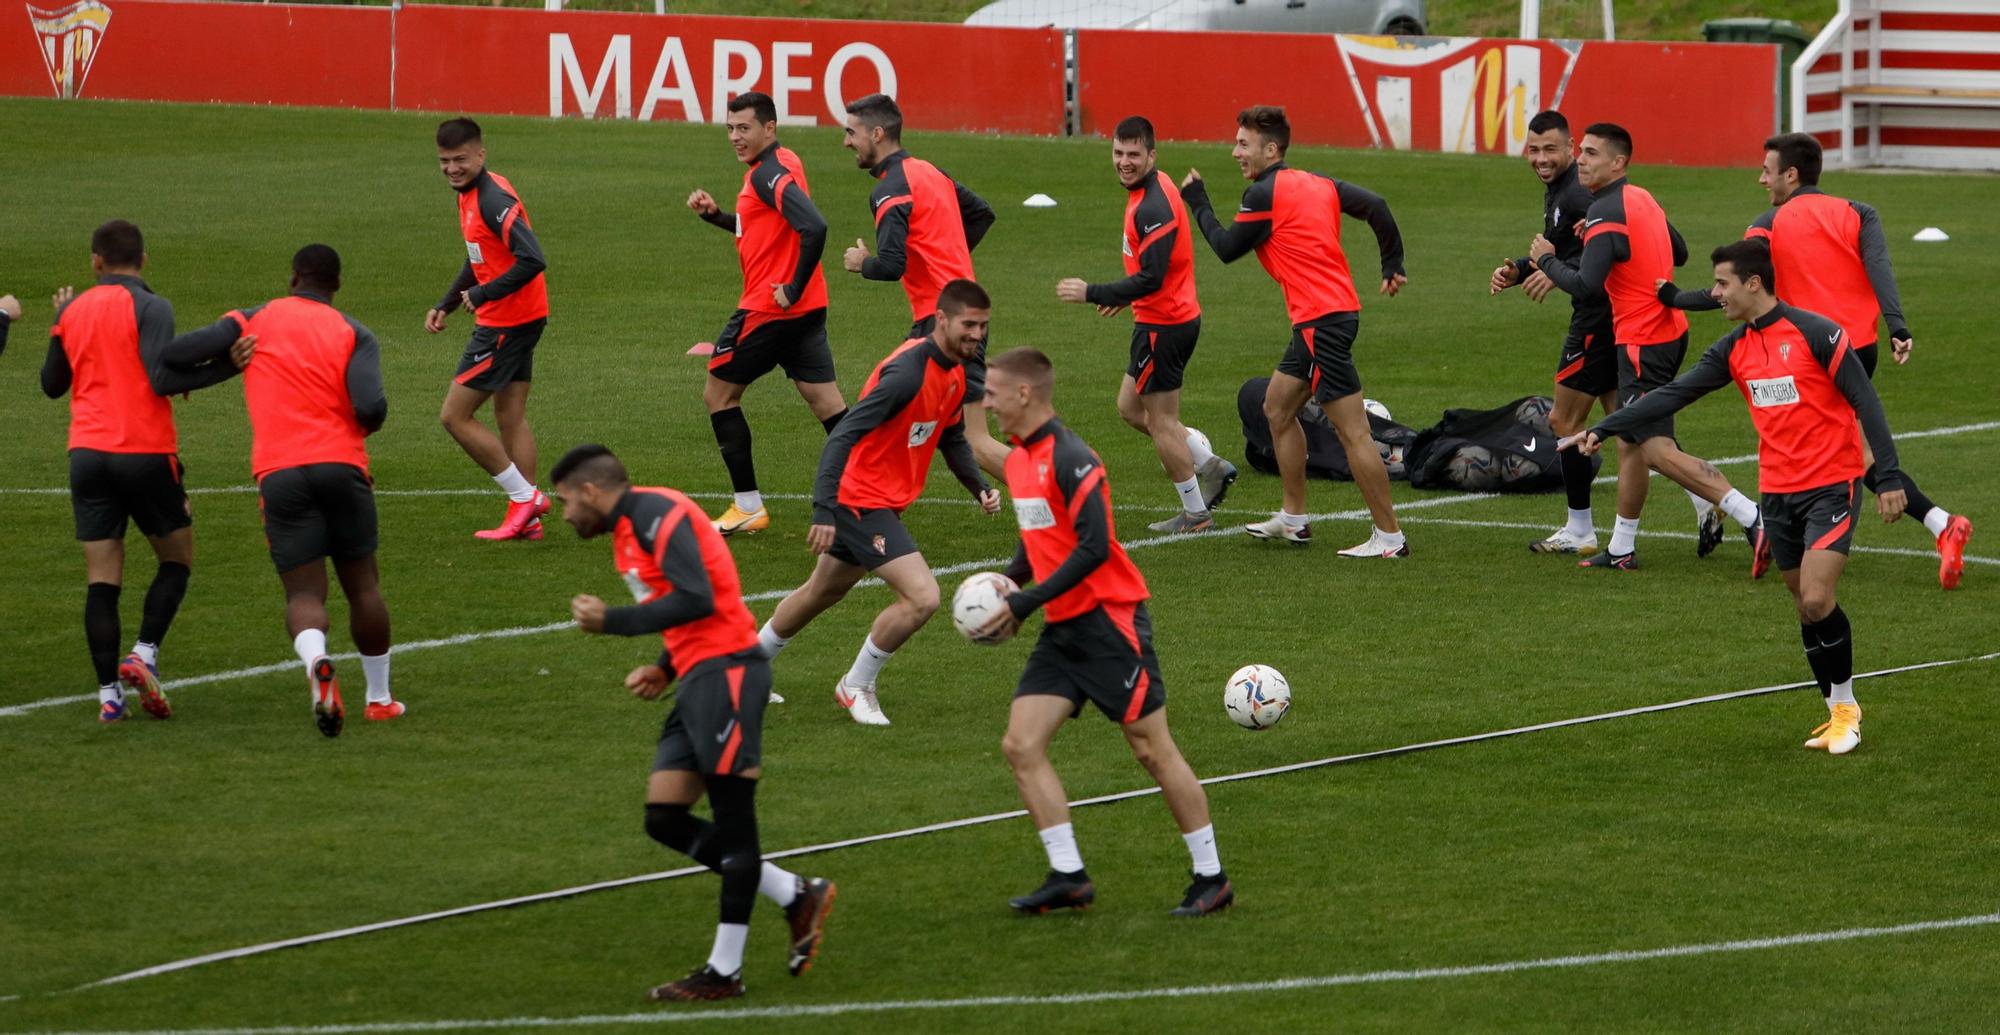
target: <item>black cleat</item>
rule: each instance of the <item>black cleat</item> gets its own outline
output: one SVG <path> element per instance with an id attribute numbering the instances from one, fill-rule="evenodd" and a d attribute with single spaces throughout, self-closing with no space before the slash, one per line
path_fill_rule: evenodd
<path id="1" fill-rule="evenodd" d="M 1722 513 L 1718 507 L 1710 510 L 1700 523 L 1698 528 L 1697 551 L 1698 558 L 1706 558 L 1720 545 L 1725 537 L 1726 529 Z"/>
<path id="2" fill-rule="evenodd" d="M 649 1001 L 666 1002 L 711 1001 L 744 996 L 744 987 L 740 973 L 724 976 L 705 963 L 683 979 L 655 987 L 648 992 L 646 997 Z"/>
<path id="3" fill-rule="evenodd" d="M 1233 886 L 1224 873 L 1211 876 L 1194 875 L 1192 884 L 1188 887 L 1181 905 L 1170 911 L 1169 916 L 1199 918 L 1229 907 L 1234 901 Z"/>
<path id="4" fill-rule="evenodd" d="M 801 878 L 796 898 L 785 910 L 791 934 L 788 968 L 791 975 L 796 977 L 809 970 L 819 949 L 822 928 L 831 911 L 837 888 L 835 884 L 823 878 Z"/>
<path id="5" fill-rule="evenodd" d="M 1010 907 L 1024 914 L 1035 915 L 1043 914 L 1055 909 L 1084 909 L 1094 901 L 1094 885 L 1083 870 L 1068 874 L 1052 869 L 1042 885 L 1030 894 L 1009 900 Z"/>
<path id="6" fill-rule="evenodd" d="M 1614 554 L 1607 550 L 1578 563 L 1579 568 L 1597 568 L 1633 571 L 1638 569 L 1635 551 L 1622 554 Z"/>

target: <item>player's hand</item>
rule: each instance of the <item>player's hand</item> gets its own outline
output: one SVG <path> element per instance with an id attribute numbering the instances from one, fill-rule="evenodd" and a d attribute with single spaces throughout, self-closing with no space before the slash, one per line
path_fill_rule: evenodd
<path id="1" fill-rule="evenodd" d="M 857 238 L 855 244 L 846 250 L 843 257 L 844 268 L 849 272 L 861 272 L 864 262 L 870 257 L 870 253 L 863 239 Z"/>
<path id="2" fill-rule="evenodd" d="M 1543 271 L 1536 269 L 1522 284 L 1523 290 L 1532 301 L 1540 303 L 1555 289 L 1556 285 Z"/>
<path id="3" fill-rule="evenodd" d="M 75 293 L 72 286 L 64 286 L 56 291 L 52 297 L 53 308 L 58 311 L 73 299 Z"/>
<path id="4" fill-rule="evenodd" d="M 988 515 L 994 515 L 999 513 L 1002 501 L 1001 494 L 997 488 L 988 488 L 976 494 L 976 498 L 984 513 Z"/>
<path id="5" fill-rule="evenodd" d="M 1878 494 L 1878 512 L 1885 523 L 1893 523 L 1903 515 L 1907 505 L 1907 497 L 1904 490 L 1898 489 Z"/>
<path id="6" fill-rule="evenodd" d="M 1544 235 L 1538 233 L 1529 246 L 1529 258 L 1537 263 L 1545 256 L 1554 254 L 1555 250 L 1553 246 Z"/>
<path id="7" fill-rule="evenodd" d="M 814 554 L 822 554 L 830 550 L 835 541 L 834 526 L 830 524 L 814 524 L 809 529 L 807 537 L 808 544 Z"/>
<path id="8" fill-rule="evenodd" d="M 250 363 L 256 348 L 257 340 L 254 335 L 245 335 L 238 338 L 232 345 L 229 351 L 229 357 L 238 370 L 245 369 Z"/>
<path id="9" fill-rule="evenodd" d="M 719 212 L 719 206 L 713 197 L 703 189 L 696 189 L 689 195 L 686 203 L 688 208 L 698 215 L 704 216 L 713 215 Z"/>
<path id="10" fill-rule="evenodd" d="M 1003 606 L 973 633 L 971 639 L 975 642 L 985 644 L 993 644 L 1001 642 L 1013 636 L 1018 630 L 1021 623 L 1014 616 L 1010 607 Z"/>
<path id="11" fill-rule="evenodd" d="M 607 609 L 604 601 L 596 596 L 584 594 L 572 598 L 572 616 L 579 628 L 588 633 L 601 633 L 604 629 L 605 614 Z"/>
<path id="12" fill-rule="evenodd" d="M 787 289 L 788 284 L 772 284 L 772 297 L 775 304 L 782 310 L 788 310 L 793 301 L 790 297 Z"/>
<path id="13" fill-rule="evenodd" d="M 1071 277 L 1060 280 L 1056 286 L 1056 294 L 1060 301 L 1070 303 L 1087 303 L 1087 282 L 1080 278 Z"/>
<path id="14" fill-rule="evenodd" d="M 655 700 L 665 691 L 669 681 L 667 674 L 659 665 L 647 664 L 636 668 L 625 678 L 625 685 L 635 697 L 645 700 Z"/>
<path id="15" fill-rule="evenodd" d="M 1489 295 L 1496 295 L 1519 282 L 1520 276 L 1518 269 L 1511 260 L 1504 260 L 1502 264 L 1494 269 L 1489 282 Z"/>
<path id="16" fill-rule="evenodd" d="M 1580 454 L 1584 456 L 1591 456 L 1596 454 L 1603 445 L 1594 431 L 1585 431 L 1560 439 L 1557 444 L 1557 451 L 1573 448 Z"/>
<path id="17" fill-rule="evenodd" d="M 1914 344 L 1913 337 L 1891 337 L 1891 352 L 1893 360 L 1899 365 L 1905 364 L 1909 360 Z"/>
<path id="18" fill-rule="evenodd" d="M 1115 316 L 1123 312 L 1128 306 L 1124 304 L 1117 305 L 1099 305 L 1095 307 L 1100 316 L 1107 317 Z"/>
<path id="19" fill-rule="evenodd" d="M 424 325 L 427 332 L 433 334 L 439 333 L 445 329 L 448 313 L 442 309 L 435 307 L 427 311 Z"/>
<path id="20" fill-rule="evenodd" d="M 471 288 L 461 292 L 461 303 L 464 309 L 469 312 L 476 312 L 477 305 L 471 297 Z"/>
<path id="21" fill-rule="evenodd" d="M 13 294 L 0 295 L 0 312 L 4 312 L 10 320 L 20 320 L 22 313 L 22 308 L 17 298 Z"/>
<path id="22" fill-rule="evenodd" d="M 1191 167 L 1180 183 L 1180 188 L 1184 190 L 1194 183 L 1202 182 L 1202 175 L 1195 169 Z"/>
<path id="23" fill-rule="evenodd" d="M 1401 273 L 1397 273 L 1382 280 L 1380 288 L 1380 293 L 1385 296 L 1394 297 L 1408 281 L 1407 275 Z"/>

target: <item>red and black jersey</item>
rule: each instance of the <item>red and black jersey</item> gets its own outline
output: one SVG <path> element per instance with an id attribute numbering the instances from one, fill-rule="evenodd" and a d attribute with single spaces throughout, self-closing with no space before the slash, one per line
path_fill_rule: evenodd
<path id="1" fill-rule="evenodd" d="M 455 282 L 435 308 L 451 313 L 459 305 L 461 292 L 470 290 L 478 326 L 513 327 L 547 318 L 549 314 L 545 275 L 546 263 L 522 202 L 506 179 L 486 169 L 459 192 L 458 209 L 468 259 Z"/>
<path id="2" fill-rule="evenodd" d="M 1829 316 L 1847 332 L 1857 348 L 1872 347 L 1877 341 L 1878 321 L 1886 318 L 1891 338 L 1909 338 L 1881 224 L 1875 209 L 1863 203 L 1829 195 L 1808 186 L 1758 218 L 1745 233 L 1746 238 L 1765 238 L 1770 245 L 1776 281 L 1773 290 L 1790 305 Z"/>
<path id="3" fill-rule="evenodd" d="M 1585 219 L 1583 256 L 1575 267 L 1565 263 L 1552 254 L 1542 258 L 1537 266 L 1562 290 L 1574 297 L 1588 299 L 1603 295 L 1609 297 L 1618 345 L 1645 346 L 1678 342 L 1689 328 L 1685 315 L 1657 298 L 1656 281 L 1672 279 L 1673 270 L 1687 261 L 1687 247 L 1651 194 L 1622 177 L 1596 192 Z"/>
<path id="4" fill-rule="evenodd" d="M 737 307 L 756 314 L 799 315 L 828 306 L 828 294 L 820 264 L 827 237 L 827 223 L 812 201 L 803 165 L 793 151 L 774 143 L 750 164 L 738 195 L 736 212 L 719 211 L 703 218 L 735 234 L 744 287 Z M 791 307 L 781 310 L 771 295 L 774 285 L 785 284 Z"/>
<path id="5" fill-rule="evenodd" d="M 174 334 L 173 307 L 135 276 L 109 275 L 74 298 L 56 314 L 48 355 L 41 374 L 42 388 L 51 399 L 71 392 L 68 447 L 115 453 L 176 453 L 177 439 L 171 403 L 156 391 L 153 377 Z"/>
<path id="6" fill-rule="evenodd" d="M 1340 241 L 1340 216 L 1344 214 L 1367 220 L 1377 237 L 1383 280 L 1404 274 L 1401 234 L 1385 200 L 1368 190 L 1323 175 L 1290 168 L 1280 161 L 1261 173 L 1245 191 L 1232 225 L 1224 228 L 1217 219 L 1202 180 L 1192 181 L 1182 192 L 1186 205 L 1213 250 L 1224 263 L 1231 262 L 1254 250 L 1265 269 L 1282 288 L 1291 324 L 1298 326 L 1335 312 L 1358 311 L 1360 304 Z"/>
<path id="7" fill-rule="evenodd" d="M 964 436 L 963 415 L 965 372 L 961 364 L 947 357 L 931 337 L 909 339 L 876 366 L 860 395 L 826 441 L 813 493 L 816 523 L 831 523 L 836 505 L 858 510 L 885 509 L 901 512 L 921 495 L 933 455 L 941 448 L 954 475 L 976 495 L 988 488 Z"/>
<path id="8" fill-rule="evenodd" d="M 863 261 L 862 277 L 879 281 L 902 280 L 916 322 L 934 314 L 942 288 L 953 279 L 973 279 L 972 252 L 996 218 L 991 207 L 978 196 L 929 163 L 912 157 L 906 150 L 898 150 L 875 165 L 871 171 L 878 181 L 869 200 L 876 228 L 876 254 Z"/>
<path id="9" fill-rule="evenodd" d="M 332 306 L 329 298 L 303 291 L 250 309 L 230 312 L 223 322 L 236 324 L 238 333 L 257 337 L 255 359 L 243 371 L 245 401 L 253 431 L 252 458 L 253 476 L 260 480 L 272 471 L 322 462 L 345 463 L 367 471 L 366 436 L 382 426 L 387 410 L 377 339 L 367 328 Z"/>
<path id="10" fill-rule="evenodd" d="M 1193 270 L 1192 233 L 1186 207 L 1169 176 L 1157 171 L 1129 189 L 1122 239 L 1122 257 L 1127 278 L 1113 283 L 1088 285 L 1085 300 L 1100 306 L 1130 305 L 1136 322 L 1168 325 L 1188 322 L 1200 317 Z"/>
<path id="11" fill-rule="evenodd" d="M 1857 418 L 1873 453 L 1881 492 L 1902 486 L 1894 444 L 1879 399 L 1844 330 L 1827 317 L 1779 303 L 1767 314 L 1733 330 L 1706 351 L 1696 365 L 1670 383 L 1609 415 L 1594 428 L 1601 439 L 1668 416 L 1709 392 L 1734 382 L 1744 395 L 1759 438 L 1759 484 L 1764 493 L 1791 493 L 1860 479 L 1864 468 Z"/>
<path id="12" fill-rule="evenodd" d="M 1116 539 L 1109 488 L 1101 461 L 1085 442 L 1054 417 L 1026 438 L 1017 438 L 1006 459 L 1006 476 L 1021 534 L 1021 546 L 1008 575 L 1023 584 L 1031 573 L 1036 584 L 1010 596 L 1007 604 L 1018 620 L 1043 607 L 1049 622 L 1060 622 L 1088 612 L 1105 603 L 1137 603 L 1149 597 L 1145 580 Z"/>
<path id="13" fill-rule="evenodd" d="M 684 673 L 707 660 L 743 651 L 757 644 L 757 628 L 742 598 L 738 573 L 729 549 L 704 512 L 685 495 L 671 488 L 633 487 L 620 496 L 611 513 L 615 563 L 637 603 L 607 610 L 604 621 L 606 633 L 630 636 L 659 631 L 664 647 L 660 665 L 668 671 Z"/>
<path id="14" fill-rule="evenodd" d="M 1580 268 L 1584 250 L 1583 223 L 1594 200 L 1593 194 L 1581 185 L 1577 166 L 1572 162 L 1545 186 L 1543 235 L 1554 248 L 1557 261 L 1573 268 Z M 1602 294 L 1587 297 L 1572 296 L 1571 333 L 1580 335 L 1594 332 L 1611 318 L 1610 300 Z M 1518 283 L 1524 284 L 1537 265 L 1530 259 L 1523 257 L 1514 260 Z"/>

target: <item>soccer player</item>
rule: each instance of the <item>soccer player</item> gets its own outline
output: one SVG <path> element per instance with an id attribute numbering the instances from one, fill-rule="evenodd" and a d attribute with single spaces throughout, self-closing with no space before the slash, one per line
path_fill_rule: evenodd
<path id="1" fill-rule="evenodd" d="M 815 617 L 842 599 L 863 576 L 873 574 L 894 590 L 898 598 L 877 616 L 852 665 L 835 686 L 835 699 L 859 724 L 889 726 L 875 687 L 880 671 L 897 650 L 928 621 L 939 605 L 938 583 L 898 515 L 921 495 L 933 456 L 941 450 L 950 469 L 989 515 L 999 512 L 1001 494 L 986 483 L 966 438 L 963 419 L 967 369 L 985 341 L 991 305 L 987 292 L 970 280 L 953 280 L 940 290 L 933 330 L 905 342 L 876 366 L 855 404 L 825 444 L 813 493 L 814 519 L 807 541 L 818 558 L 809 580 L 783 599 L 757 635 L 766 657 L 773 657 Z"/>
<path id="2" fill-rule="evenodd" d="M 432 335 L 444 331 L 449 314 L 462 305 L 475 314 L 475 326 L 443 404 L 440 420 L 453 438 L 507 495 L 510 502 L 500 525 L 474 533 L 480 540 L 541 539 L 541 517 L 551 505 L 535 484 L 536 444 L 524 414 L 531 386 L 534 351 L 547 324 L 548 310 L 544 257 L 520 197 L 507 180 L 488 169 L 479 125 L 462 116 L 440 123 L 435 137 L 442 174 L 458 195 L 458 210 L 467 259 L 447 293 L 426 313 L 425 328 Z M 479 421 L 476 413 L 491 398 L 498 435 Z"/>
<path id="3" fill-rule="evenodd" d="M 578 595 L 571 602 L 573 618 L 584 632 L 636 636 L 658 633 L 664 646 L 657 661 L 636 667 L 624 684 L 638 698 L 654 701 L 676 677 L 681 685 L 660 735 L 646 794 L 644 829 L 653 839 L 716 872 L 721 879 L 719 924 L 709 959 L 685 978 L 653 988 L 647 998 L 657 1001 L 711 1000 L 742 996 L 742 956 L 755 899 L 760 892 L 784 909 L 791 928 L 789 970 L 795 977 L 811 967 L 837 888 L 827 879 L 803 879 L 761 859 L 754 800 L 761 771 L 761 722 L 772 685 L 770 664 L 758 651 L 754 622 L 742 599 L 736 566 L 720 533 L 688 497 L 670 488 L 632 487 L 622 462 L 602 445 L 581 445 L 564 455 L 550 475 L 563 504 L 563 518 L 585 539 L 611 532 L 615 562 L 636 603 L 611 609 L 598 596 Z M 689 808 L 706 793 L 714 820 L 698 819 Z"/>
<path id="4" fill-rule="evenodd" d="M 1571 436 L 1585 427 L 1594 404 L 1608 414 L 1615 409 L 1617 381 L 1615 338 L 1609 299 L 1598 296 L 1572 296 L 1569 326 L 1557 366 L 1550 423 L 1558 437 Z M 1594 200 L 1579 178 L 1569 124 L 1561 112 L 1548 109 L 1529 121 L 1525 152 L 1529 166 L 1544 185 L 1544 236 L 1554 245 L 1557 260 L 1573 268 L 1579 264 L 1585 246 L 1578 227 Z M 1568 505 L 1566 525 L 1528 546 L 1533 553 L 1593 555 L 1599 549 L 1590 499 L 1594 474 L 1590 459 L 1575 451 L 1562 451 L 1558 454 Z M 1526 258 L 1516 258 L 1494 269 L 1488 288 L 1495 295 L 1517 284 L 1539 303 L 1555 285 Z"/>
<path id="5" fill-rule="evenodd" d="M 1249 185 L 1231 226 L 1220 225 L 1199 172 L 1191 169 L 1180 185 L 1182 196 L 1211 248 L 1224 263 L 1233 262 L 1254 250 L 1267 271 L 1281 286 L 1294 333 L 1271 379 L 1264 405 L 1284 486 L 1282 507 L 1270 520 L 1245 526 L 1251 536 L 1305 545 L 1311 542 L 1306 506 L 1306 447 L 1297 418 L 1308 399 L 1319 403 L 1335 427 L 1347 455 L 1354 481 L 1374 519 L 1368 540 L 1339 552 L 1344 557 L 1407 558 L 1408 546 L 1394 514 L 1387 472 L 1372 437 L 1351 352 L 1358 328 L 1359 302 L 1339 240 L 1342 213 L 1366 220 L 1376 235 L 1381 261 L 1380 294 L 1393 297 L 1406 282 L 1401 235 L 1385 200 L 1366 189 L 1319 174 L 1290 168 L 1283 162 L 1290 138 L 1289 120 L 1281 107 L 1255 106 L 1240 111 L 1232 155 Z"/>
<path id="6" fill-rule="evenodd" d="M 23 311 L 18 300 L 13 294 L 0 294 L 0 353 L 4 353 L 9 328 L 11 323 L 20 320 Z"/>
<path id="7" fill-rule="evenodd" d="M 950 280 L 974 278 L 971 254 L 996 219 L 993 211 L 985 201 L 929 162 L 912 157 L 901 145 L 902 115 L 894 99 L 875 93 L 848 104 L 844 146 L 855 153 L 856 164 L 879 180 L 869 197 L 877 242 L 873 256 L 861 238 L 843 254 L 844 269 L 870 280 L 901 281 L 910 303 L 913 321 L 908 338 L 924 338 L 932 332 L 939 292 Z M 977 352 L 965 365 L 966 395 L 962 425 L 980 467 L 997 478 L 1002 475 L 1007 450 L 992 436 L 979 402 L 984 386 L 984 339 Z"/>
<path id="8" fill-rule="evenodd" d="M 1200 917 L 1231 905 L 1235 893 L 1220 864 L 1204 790 L 1172 739 L 1166 719 L 1164 682 L 1152 644 L 1146 582 L 1116 539 L 1109 487 L 1101 461 L 1086 443 L 1058 419 L 1052 405 L 1054 374 L 1049 357 L 1034 348 L 1015 348 L 991 360 L 985 408 L 993 411 L 1015 447 L 1008 456 L 1007 477 L 1022 540 L 1008 575 L 1020 584 L 1036 583 L 1014 594 L 980 632 L 982 638 L 1004 639 L 1038 608 L 1047 619 L 1017 687 L 1002 747 L 1049 858 L 1050 871 L 1041 887 L 1009 902 L 1015 910 L 1031 914 L 1088 906 L 1095 892 L 1078 849 L 1063 788 L 1047 754 L 1056 730 L 1090 703 L 1119 725 L 1135 757 L 1159 785 L 1192 859 L 1193 881 L 1172 916 Z"/>
<path id="9" fill-rule="evenodd" d="M 688 207 L 707 222 L 733 234 L 743 275 L 743 289 L 737 309 L 716 340 L 703 397 L 735 493 L 731 508 L 713 523 L 725 535 L 759 532 L 770 523 L 755 476 L 751 431 L 740 404 L 747 386 L 780 365 L 829 435 L 845 412 L 826 333 L 827 288 L 819 265 L 827 234 L 826 222 L 811 200 L 803 166 L 793 151 L 778 144 L 776 106 L 767 94 L 752 92 L 735 96 L 728 104 L 727 132 L 737 160 L 747 166 L 734 213 L 723 211 L 708 191 L 697 189 L 688 197 Z"/>
<path id="10" fill-rule="evenodd" d="M 1743 323 L 1712 346 L 1688 372 L 1609 416 L 1588 431 L 1563 441 L 1589 454 L 1611 436 L 1667 416 L 1733 380 L 1743 395 L 1759 437 L 1759 474 L 1765 530 L 1776 563 L 1794 599 L 1807 659 L 1829 708 L 1830 720 L 1816 729 L 1804 746 L 1843 755 L 1859 744 L 1862 712 L 1853 695 L 1851 624 L 1835 598 L 1850 547 L 1864 468 L 1861 430 L 1872 448 L 1878 483 L 1878 511 L 1886 522 L 1900 518 L 1906 504 L 1892 438 L 1880 402 L 1846 331 L 1830 319 L 1783 303 L 1770 291 L 1774 276 L 1771 253 L 1762 242 L 1746 239 L 1714 250 L 1714 295 L 1730 319 Z"/>
<path id="11" fill-rule="evenodd" d="M 166 359 L 169 366 L 196 372 L 213 367 L 229 377 L 241 364 L 245 402 L 252 429 L 251 464 L 270 556 L 285 592 L 287 632 L 307 673 L 316 725 L 327 738 L 341 735 L 345 711 L 328 645 L 326 560 L 330 559 L 349 607 L 349 629 L 361 657 L 366 683 L 366 719 L 381 722 L 403 716 L 407 707 L 390 692 L 391 620 L 380 590 L 377 562 L 378 524 L 364 438 L 383 427 L 388 407 L 381 374 L 379 343 L 370 330 L 332 305 L 341 284 L 341 258 L 329 245 L 309 244 L 293 256 L 288 295 L 248 309 L 229 311 L 215 325 L 177 338 Z"/>
<path id="12" fill-rule="evenodd" d="M 1655 298 L 1655 283 L 1686 260 L 1686 246 L 1652 195 L 1625 178 L 1633 148 L 1630 134 L 1617 124 L 1597 123 L 1586 128 L 1576 158 L 1579 180 L 1594 196 L 1585 217 L 1584 246 L 1578 266 L 1564 265 L 1547 236 L 1537 235 L 1530 248 L 1530 259 L 1556 286 L 1576 299 L 1609 298 L 1618 357 L 1618 406 L 1625 406 L 1670 381 L 1679 370 L 1687 348 L 1687 318 Z M 1720 543 L 1724 528 L 1711 503 L 1742 525 L 1753 547 L 1752 577 L 1761 577 L 1769 559 L 1757 531 L 1757 505 L 1735 489 L 1714 466 L 1679 449 L 1670 417 L 1646 425 L 1620 421 L 1621 437 L 1628 447 L 1619 449 L 1616 520 L 1608 549 L 1579 563 L 1586 568 L 1637 570 L 1636 538 L 1649 487 L 1648 467 L 1682 485 L 1696 504 L 1699 527 L 1697 556 L 1706 556 Z"/>
<path id="13" fill-rule="evenodd" d="M 1773 206 L 1748 227 L 1744 237 L 1766 239 L 1771 249 L 1777 287 L 1788 304 L 1830 316 L 1846 333 L 1871 380 L 1877 365 L 1878 325 L 1886 319 L 1894 359 L 1899 365 L 1908 361 L 1914 342 L 1902 312 L 1899 295 L 1879 217 L 1871 205 L 1822 193 L 1817 185 L 1822 167 L 1822 146 L 1811 134 L 1793 133 L 1768 138 L 1759 179 Z M 1956 588 L 1962 575 L 1964 551 L 1973 529 L 1970 519 L 1944 510 L 1918 488 L 1905 470 L 1900 482 L 1908 502 L 1907 512 L 1918 519 L 1935 540 L 1940 557 L 1939 583 L 1946 589 Z M 1661 300 L 1685 309 L 1714 309 L 1718 305 L 1701 291 L 1678 292 L 1670 283 L 1661 289 Z M 1876 492 L 1878 479 L 1867 443 L 1863 442 L 1866 487 Z"/>
<path id="14" fill-rule="evenodd" d="M 82 544 L 87 572 L 84 630 L 98 685 L 100 723 L 120 722 L 127 715 L 126 687 L 135 691 L 144 710 L 159 719 L 171 717 L 171 706 L 158 681 L 158 651 L 186 594 L 192 564 L 192 519 L 177 450 L 177 434 L 168 393 L 214 383 L 206 377 L 184 377 L 164 366 L 175 333 L 171 303 L 154 293 L 141 277 L 146 259 L 142 231 L 130 222 L 114 219 L 98 227 L 91 236 L 91 264 L 98 283 L 80 294 L 65 286 L 53 297 L 54 321 L 40 382 L 49 399 L 70 395 L 69 478 L 76 539 Z M 119 609 L 128 522 L 139 527 L 159 563 L 147 592 L 137 640 L 122 660 L 117 650 L 122 636 Z"/>
<path id="15" fill-rule="evenodd" d="M 1213 453 L 1205 437 L 1186 428 L 1180 420 L 1180 395 L 1185 369 L 1199 339 L 1200 313 L 1194 282 L 1192 240 L 1186 209 L 1170 178 L 1156 169 L 1154 126 L 1142 116 L 1129 116 L 1114 129 L 1113 165 L 1128 194 L 1123 231 L 1124 280 L 1094 285 L 1073 276 L 1057 283 L 1057 296 L 1064 302 L 1093 304 L 1107 317 L 1130 305 L 1134 315 L 1130 362 L 1116 399 L 1119 413 L 1129 426 L 1149 436 L 1182 505 L 1179 514 L 1149 526 L 1154 532 L 1196 532 L 1212 527 L 1211 511 L 1221 503 L 1237 473 L 1234 466 Z"/>

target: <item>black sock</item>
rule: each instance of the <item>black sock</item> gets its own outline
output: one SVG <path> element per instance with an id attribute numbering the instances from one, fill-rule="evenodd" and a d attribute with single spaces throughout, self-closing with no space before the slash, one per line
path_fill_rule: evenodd
<path id="1" fill-rule="evenodd" d="M 87 585 L 84 622 L 87 641 L 97 680 L 101 687 L 118 683 L 119 651 L 121 629 L 118 609 L 121 587 L 116 584 L 94 582 Z"/>
<path id="2" fill-rule="evenodd" d="M 1919 489 L 1907 471 L 1900 472 L 1906 499 L 1905 513 L 1921 523 L 1933 508 L 1937 505 Z M 1877 472 L 1875 466 L 1871 465 L 1864 474 L 1863 481 L 1869 491 L 1879 496 Z"/>
<path id="3" fill-rule="evenodd" d="M 726 924 L 746 924 L 751 916 L 759 886 L 762 862 L 755 813 L 756 780 L 727 776 L 709 776 L 708 794 L 715 816 L 717 839 L 721 845 L 721 858 L 716 868 L 721 875 L 720 922 Z"/>
<path id="4" fill-rule="evenodd" d="M 1823 681 L 1830 686 L 1851 680 L 1853 675 L 1853 659 L 1851 625 L 1843 610 L 1838 605 L 1815 625 L 1820 644 L 1818 653 L 1824 670 Z"/>
<path id="5" fill-rule="evenodd" d="M 740 407 L 731 407 L 711 413 L 711 422 L 722 456 L 731 478 L 733 490 L 737 492 L 752 492 L 757 490 L 752 453 L 752 439 L 751 430 Z"/>
<path id="6" fill-rule="evenodd" d="M 826 433 L 830 435 L 835 429 L 839 423 L 846 415 L 848 411 L 847 408 L 822 420 L 821 422 Z"/>
<path id="7" fill-rule="evenodd" d="M 647 803 L 645 825 L 648 835 L 665 846 L 683 854 L 711 870 L 717 869 L 721 860 L 721 849 L 714 824 L 692 815 L 687 804 Z"/>
<path id="8" fill-rule="evenodd" d="M 176 562 L 162 562 L 145 598 L 139 635 L 140 642 L 157 646 L 162 642 L 184 598 L 191 573 L 187 565 Z"/>
<path id="9" fill-rule="evenodd" d="M 1801 622 L 1801 635 L 1806 659 L 1823 698 L 1829 696 L 1831 691 L 1831 684 L 1825 676 L 1817 623 Z"/>
<path id="10" fill-rule="evenodd" d="M 1591 508 L 1591 494 L 1594 472 L 1589 458 L 1574 449 L 1558 452 L 1569 510 L 1582 510 Z"/>

